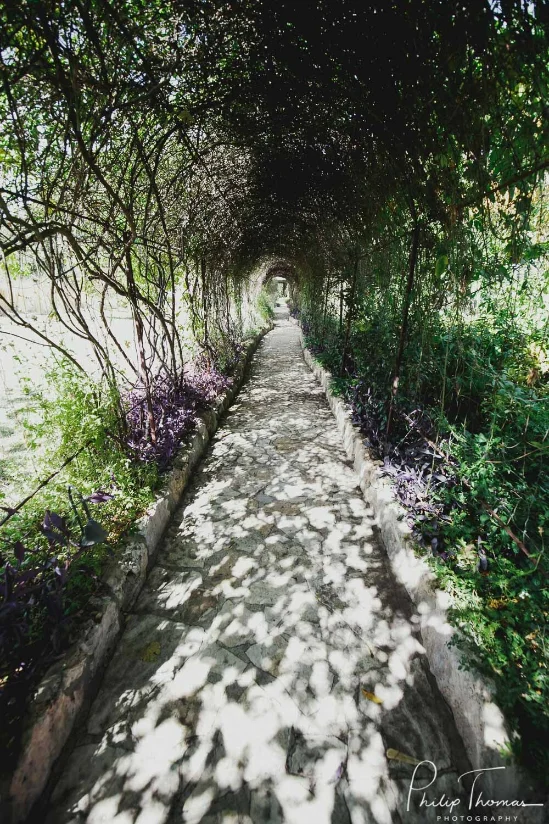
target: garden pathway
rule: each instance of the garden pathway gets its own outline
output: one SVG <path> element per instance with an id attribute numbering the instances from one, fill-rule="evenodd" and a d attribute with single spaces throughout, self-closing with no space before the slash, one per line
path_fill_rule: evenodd
<path id="1" fill-rule="evenodd" d="M 421 822 L 435 821 L 442 810 L 419 808 L 421 793 L 413 792 L 410 813 L 405 810 L 413 766 L 387 757 L 388 748 L 434 762 L 440 772 L 429 799 L 459 796 L 457 776 L 469 768 L 453 720 L 429 672 L 412 604 L 392 574 L 369 509 L 362 497 L 322 391 L 302 359 L 297 327 L 281 317 L 254 357 L 250 377 L 219 429 L 167 535 L 147 583 L 132 612 L 86 724 L 51 799 L 48 824 L 192 824 L 291 822 L 297 824 Z M 429 783 L 432 774 L 422 766 L 415 784 Z"/>

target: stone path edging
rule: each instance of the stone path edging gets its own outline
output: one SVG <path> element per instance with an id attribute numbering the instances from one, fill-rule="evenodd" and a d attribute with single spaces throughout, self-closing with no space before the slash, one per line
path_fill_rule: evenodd
<path id="1" fill-rule="evenodd" d="M 380 461 L 373 460 L 364 445 L 360 430 L 352 422 L 349 407 L 331 391 L 331 374 L 320 365 L 305 345 L 301 333 L 301 343 L 304 360 L 322 386 L 342 437 L 347 454 L 353 462 L 364 497 L 372 507 L 396 578 L 405 587 L 422 618 L 421 633 L 429 664 L 440 690 L 450 707 L 470 761 L 475 769 L 505 767 L 505 772 L 486 773 L 483 779 L 487 797 L 518 800 L 525 795 L 525 786 L 530 782 L 518 767 L 503 760 L 498 750 L 510 742 L 505 717 L 493 700 L 493 687 L 479 675 L 462 669 L 463 659 L 459 651 L 447 645 L 455 630 L 447 621 L 447 611 L 452 601 L 448 594 L 436 588 L 434 574 L 425 561 L 415 554 L 410 529 L 404 519 L 404 510 L 395 500 L 389 480 L 379 476 Z M 521 811 L 521 822 L 538 822 L 543 814 L 540 807 Z"/>
<path id="2" fill-rule="evenodd" d="M 247 343 L 244 356 L 236 370 L 232 386 L 215 401 L 214 408 L 200 415 L 191 443 L 180 452 L 162 490 L 146 513 L 138 522 L 138 532 L 127 537 L 115 560 L 109 564 L 104 576 L 104 582 L 107 593 L 92 600 L 95 617 L 84 627 L 79 640 L 43 677 L 29 708 L 21 752 L 12 774 L 0 782 L 0 819 L 7 824 L 17 824 L 26 818 L 46 787 L 54 766 L 78 721 L 93 695 L 98 675 L 104 668 L 123 629 L 125 612 L 131 608 L 145 581 L 149 567 L 170 519 L 177 507 L 193 471 L 217 428 L 219 420 L 234 400 L 244 381 L 247 367 L 262 338 L 271 327 L 267 327 Z"/>

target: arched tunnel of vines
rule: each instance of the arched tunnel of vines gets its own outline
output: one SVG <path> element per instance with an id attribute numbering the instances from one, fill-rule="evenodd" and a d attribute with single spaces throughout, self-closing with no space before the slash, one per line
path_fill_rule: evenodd
<path id="1" fill-rule="evenodd" d="M 549 6 L 541 0 L 373 0 L 233 0 L 42 0 L 5 0 L 0 9 L 0 687 L 2 771 L 7 820 L 62 822 L 393 822 L 443 820 L 407 787 L 428 783 L 428 762 L 441 773 L 426 795 L 458 800 L 467 785 L 456 778 L 476 768 L 460 718 L 468 715 L 464 683 L 482 685 L 470 702 L 486 701 L 506 730 L 496 744 L 477 731 L 496 760 L 480 766 L 516 768 L 529 816 L 547 799 L 549 712 L 548 648 L 549 412 Z M 106 675 L 92 678 L 98 697 L 76 734 L 52 756 L 37 796 L 17 807 L 21 781 L 10 776 L 30 746 L 29 721 L 50 674 L 60 672 L 106 609 L 108 571 L 125 569 L 126 547 L 133 546 L 213 409 L 220 424 L 171 519 L 135 604 L 121 610 Z M 440 605 L 429 620 L 414 589 L 415 565 L 392 553 L 370 489 L 390 488 L 389 512 Z M 442 652 L 461 664 L 449 686 L 434 668 L 426 635 L 443 613 Z M 366 489 L 339 430 L 341 416 L 352 422 L 372 473 Z M 315 371 L 326 370 L 330 406 L 303 358 L 301 344 Z M 222 398 L 234 403 L 222 418 Z"/>

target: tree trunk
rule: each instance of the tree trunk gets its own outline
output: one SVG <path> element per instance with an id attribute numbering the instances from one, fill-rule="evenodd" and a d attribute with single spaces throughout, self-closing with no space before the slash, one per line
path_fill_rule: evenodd
<path id="1" fill-rule="evenodd" d="M 401 327 L 399 341 L 391 387 L 391 394 L 386 433 L 386 442 L 389 436 L 391 427 L 394 405 L 398 390 L 404 351 L 406 343 L 411 296 L 414 285 L 415 272 L 418 254 L 420 228 L 416 219 L 413 232 L 412 245 L 410 255 L 408 275 L 403 301 Z"/>
<path id="2" fill-rule="evenodd" d="M 209 344 L 209 331 L 208 326 L 209 304 L 207 297 L 206 287 L 207 271 L 206 259 L 203 255 L 200 262 L 201 282 L 201 292 L 203 315 L 203 338 L 204 346 L 208 354 L 209 361 L 211 366 L 212 355 Z"/>
<path id="3" fill-rule="evenodd" d="M 346 325 L 345 337 L 342 355 L 340 373 L 342 377 L 345 375 L 346 363 L 349 345 L 351 326 L 356 288 L 358 269 L 358 255 L 357 255 L 354 268 L 349 297 Z"/>
<path id="4" fill-rule="evenodd" d="M 323 312 L 323 317 L 322 324 L 323 332 L 325 335 L 326 329 L 327 311 L 329 294 L 330 282 L 329 276 L 326 281 L 326 285 L 324 301 Z"/>
<path id="5" fill-rule="evenodd" d="M 144 335 L 143 324 L 138 305 L 136 288 L 131 257 L 131 247 L 128 239 L 126 242 L 126 266 L 128 285 L 128 291 L 131 299 L 139 358 L 141 375 L 145 391 L 150 436 L 153 446 L 157 443 L 156 423 L 150 385 L 150 378 L 147 366 L 144 345 Z"/>

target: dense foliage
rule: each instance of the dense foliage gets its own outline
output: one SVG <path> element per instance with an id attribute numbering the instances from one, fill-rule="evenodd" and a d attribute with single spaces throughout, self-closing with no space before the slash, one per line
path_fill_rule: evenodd
<path id="1" fill-rule="evenodd" d="M 20 0 L 0 9 L 0 245 L 4 254 L 0 306 L 18 332 L 63 356 L 86 384 L 90 371 L 67 343 L 38 326 L 17 304 L 17 281 L 33 276 L 48 283 L 52 314 L 63 328 L 85 342 L 98 368 L 68 428 L 60 411 L 72 402 L 60 393 L 57 441 L 96 448 L 98 432 L 109 445 L 96 477 L 90 468 L 82 495 L 109 488 L 111 472 L 133 502 L 139 473 L 155 472 L 155 465 L 134 458 L 169 460 L 198 402 L 229 373 L 256 305 L 264 318 L 269 316 L 268 277 L 284 273 L 312 344 L 331 368 L 373 448 L 381 455 L 427 554 L 457 601 L 453 618 L 470 646 L 469 660 L 496 678 L 500 702 L 523 737 L 521 756 L 543 772 L 542 737 L 547 731 L 546 582 L 548 379 L 547 219 L 549 20 L 546 3 L 429 0 L 288 2 L 199 0 L 64 2 Z M 127 348 L 110 322 L 109 307 L 119 302 L 132 320 L 134 347 Z M 10 522 L 25 526 L 27 506 Z M 118 492 L 102 511 L 114 515 Z M 89 459 L 86 447 L 70 466 Z M 201 379 L 188 366 L 193 357 Z"/>
<path id="2" fill-rule="evenodd" d="M 549 473 L 547 455 L 549 428 L 549 369 L 546 340 L 540 338 L 538 309 L 549 291 L 541 276 L 530 273 L 541 289 L 528 297 L 523 287 L 525 270 L 506 289 L 485 287 L 478 302 L 467 301 L 457 311 L 454 302 L 427 318 L 416 305 L 397 397 L 393 399 L 387 385 L 399 332 L 398 317 L 375 292 L 362 301 L 353 320 L 344 371 L 341 359 L 344 340 L 337 318 L 306 312 L 302 318 L 309 346 L 333 373 L 335 386 L 347 399 L 371 449 L 383 460 L 382 472 L 393 480 L 395 493 L 407 511 L 418 542 L 432 562 L 442 584 L 454 595 L 453 619 L 460 628 L 469 659 L 496 681 L 499 701 L 522 735 L 515 746 L 528 764 L 545 764 L 549 698 L 545 633 L 549 609 L 548 566 L 544 550 L 549 521 Z M 392 405 L 391 431 L 386 428 Z"/>
<path id="3" fill-rule="evenodd" d="M 47 510 L 38 530 L 41 541 L 37 541 L 37 535 L 32 535 L 30 546 L 18 539 L 12 544 L 13 557 L 0 557 L 2 569 L 0 620 L 0 705 L 3 720 L 1 762 L 3 766 L 9 765 L 19 735 L 21 718 L 28 698 L 29 688 L 43 671 L 66 646 L 71 628 L 70 601 L 75 582 L 82 573 L 97 577 L 94 569 L 100 556 L 89 551 L 106 540 L 107 534 L 100 524 L 91 516 L 87 501 L 97 503 L 110 499 L 110 495 L 100 490 L 86 500 L 80 497 L 82 511 L 80 515 L 74 500 L 75 492 L 69 485 L 68 494 L 75 526 L 55 512 Z M 89 553 L 93 559 L 90 564 L 86 557 Z"/>

